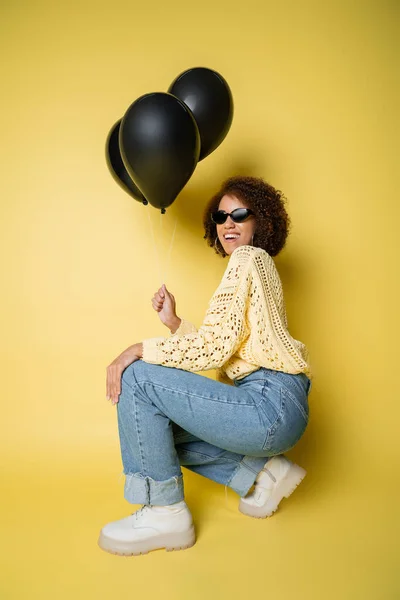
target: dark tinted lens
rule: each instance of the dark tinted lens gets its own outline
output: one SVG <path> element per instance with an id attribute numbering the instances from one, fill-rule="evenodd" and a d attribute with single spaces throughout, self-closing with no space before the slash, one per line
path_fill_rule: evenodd
<path id="1" fill-rule="evenodd" d="M 223 224 L 225 221 L 227 217 L 227 213 L 223 211 L 216 211 L 211 214 L 211 218 L 214 223 L 219 224 Z"/>
<path id="2" fill-rule="evenodd" d="M 252 212 L 250 209 L 244 208 L 237 208 L 231 213 L 231 217 L 234 222 L 241 222 L 245 220 Z"/>

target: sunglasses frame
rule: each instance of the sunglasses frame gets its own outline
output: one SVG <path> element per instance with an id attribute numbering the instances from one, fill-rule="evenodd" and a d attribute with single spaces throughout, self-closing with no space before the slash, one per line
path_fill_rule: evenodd
<path id="1" fill-rule="evenodd" d="M 215 211 L 211 213 L 211 219 L 213 223 L 221 225 L 221 224 L 225 223 L 229 215 L 235 223 L 240 223 L 245 221 L 249 216 L 254 215 L 254 213 L 251 209 L 239 207 L 235 209 L 230 213 L 226 213 L 228 212 L 221 210 Z M 242 219 L 237 220 L 234 216 L 233 216 L 236 211 L 241 211 L 243 210 L 247 211 L 246 216 Z M 219 214 L 223 214 L 225 217 L 223 221 L 219 222 L 214 220 L 214 216 Z"/>

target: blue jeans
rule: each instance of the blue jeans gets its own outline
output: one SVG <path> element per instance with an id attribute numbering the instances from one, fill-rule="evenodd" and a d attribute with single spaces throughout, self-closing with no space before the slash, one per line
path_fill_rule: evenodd
<path id="1" fill-rule="evenodd" d="M 137 360 L 126 368 L 122 374 L 121 391 L 117 408 L 120 443 L 125 478 L 124 498 L 134 504 L 169 505 L 184 499 L 182 466 L 210 479 L 230 487 L 241 496 L 245 496 L 269 457 L 280 454 L 294 446 L 304 433 L 308 422 L 308 396 L 312 383 L 304 373 L 288 374 L 263 367 L 230 385 L 192 372 Z"/>

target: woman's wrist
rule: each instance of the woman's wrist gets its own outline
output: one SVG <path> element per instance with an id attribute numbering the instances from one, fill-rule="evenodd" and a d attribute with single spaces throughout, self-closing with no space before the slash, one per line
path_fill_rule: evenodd
<path id="1" fill-rule="evenodd" d="M 177 330 L 179 327 L 181 323 L 181 319 L 178 317 L 176 317 L 172 322 L 168 324 L 168 328 L 169 328 L 172 334 L 174 334 Z"/>
<path id="2" fill-rule="evenodd" d="M 136 343 L 134 346 L 134 353 L 140 358 L 142 358 L 143 354 L 143 345 L 141 341 L 140 343 Z"/>

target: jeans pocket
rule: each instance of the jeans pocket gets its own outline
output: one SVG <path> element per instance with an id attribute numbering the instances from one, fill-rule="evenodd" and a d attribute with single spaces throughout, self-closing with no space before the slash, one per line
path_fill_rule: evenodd
<path id="1" fill-rule="evenodd" d="M 263 378 L 255 378 L 250 381 L 245 383 L 241 385 L 241 389 L 246 392 L 252 397 L 254 404 L 257 408 L 264 402 L 268 387 L 268 382 L 265 377 Z"/>
<path id="2" fill-rule="evenodd" d="M 307 396 L 305 395 L 300 398 L 296 398 L 287 388 L 282 386 L 280 389 L 280 406 L 278 415 L 275 421 L 269 429 L 264 444 L 263 449 L 273 454 L 280 454 L 289 450 L 298 442 L 304 433 L 308 423 L 308 407 Z"/>

